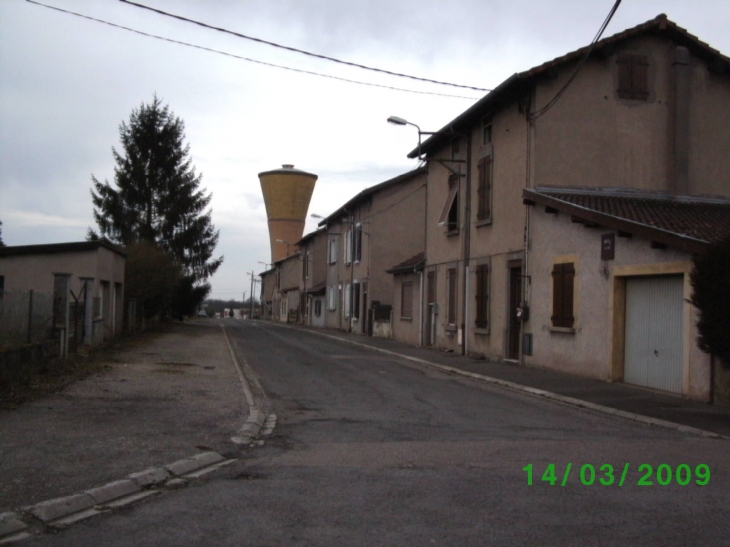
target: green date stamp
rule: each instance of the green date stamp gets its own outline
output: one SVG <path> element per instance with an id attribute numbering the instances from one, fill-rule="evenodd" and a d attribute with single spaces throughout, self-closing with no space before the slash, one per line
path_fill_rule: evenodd
<path id="1" fill-rule="evenodd" d="M 706 464 L 698 464 L 693 470 L 688 464 L 680 464 L 674 470 L 670 465 L 664 464 L 659 465 L 655 470 L 653 466 L 648 464 L 640 464 L 638 468 L 638 486 L 651 486 L 657 484 L 663 486 L 669 485 L 674 481 L 678 484 L 684 486 L 694 483 L 700 486 L 709 485 L 710 477 L 710 467 Z M 605 486 L 610 486 L 616 484 L 623 487 L 630 469 L 630 463 L 625 463 L 618 479 L 613 465 L 605 463 L 599 466 L 597 470 L 593 464 L 583 464 L 578 473 L 582 485 L 589 486 L 597 483 Z M 556 464 L 550 463 L 542 475 L 541 480 L 552 486 L 556 485 L 559 479 L 556 468 Z M 566 486 L 573 469 L 573 464 L 568 462 L 562 475 L 561 486 Z M 529 464 L 521 470 L 527 473 L 527 486 L 533 486 L 533 464 Z"/>

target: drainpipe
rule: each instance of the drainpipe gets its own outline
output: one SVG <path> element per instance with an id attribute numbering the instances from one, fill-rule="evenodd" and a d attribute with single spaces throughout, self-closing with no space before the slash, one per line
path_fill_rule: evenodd
<path id="1" fill-rule="evenodd" d="M 469 305 L 468 290 L 470 251 L 470 232 L 471 224 L 470 220 L 471 204 L 471 132 L 465 133 L 466 143 L 466 191 L 465 202 L 464 225 L 464 243 L 463 256 L 464 270 L 463 289 L 462 324 L 462 355 L 467 355 L 469 349 L 468 342 L 467 323 L 469 316 L 468 309 Z"/>
<path id="2" fill-rule="evenodd" d="M 419 323 L 419 347 L 424 347 L 424 339 L 423 341 L 424 333 L 423 317 L 424 315 L 424 301 L 423 303 L 424 295 L 424 278 L 423 271 L 420 271 L 420 290 Z"/>

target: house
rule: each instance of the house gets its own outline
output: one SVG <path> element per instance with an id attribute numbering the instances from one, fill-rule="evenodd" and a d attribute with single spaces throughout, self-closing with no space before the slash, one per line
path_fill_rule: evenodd
<path id="1" fill-rule="evenodd" d="M 549 217 L 538 206 L 523 206 L 523 190 L 530 201 L 541 203 L 560 188 L 584 191 L 603 189 L 616 196 L 625 190 L 661 194 L 667 197 L 730 196 L 730 59 L 662 15 L 649 21 L 511 77 L 408 154 L 427 161 L 426 236 L 422 309 L 423 344 L 471 355 L 556 368 L 567 338 L 577 341 L 583 334 L 541 330 L 547 323 L 543 313 L 553 297 L 545 261 L 556 256 L 583 255 L 593 243 L 571 237 L 577 226 L 565 226 L 565 218 L 583 218 L 578 213 Z M 640 246 L 645 253 L 621 254 L 625 261 L 608 263 L 609 279 L 633 275 L 619 268 L 664 263 L 673 250 L 657 252 L 642 246 L 638 236 L 626 244 Z M 681 393 L 706 399 L 707 366 L 699 364 L 701 381 L 691 371 Z M 608 373 L 604 362 L 591 361 L 575 373 L 604 378 L 626 379 L 617 368 Z M 682 288 L 686 297 L 686 266 L 693 250 L 684 249 L 669 262 L 682 263 Z M 598 302 L 600 309 L 582 308 L 582 321 L 596 314 L 607 316 L 608 296 Z M 535 356 L 526 355 L 526 340 L 534 345 Z M 560 222 L 564 230 L 559 234 L 547 222 Z M 393 261 L 395 279 L 402 273 Z M 533 255 L 541 260 L 533 270 Z M 655 233 L 641 236 L 655 241 Z M 547 360 L 540 362 L 538 350 Z M 691 327 L 682 336 L 691 336 Z"/>
<path id="2" fill-rule="evenodd" d="M 708 246 L 730 236 L 730 199 L 688 197 L 632 190 L 538 188 L 524 190 L 525 203 L 531 207 L 532 243 L 528 265 L 530 318 L 525 324 L 525 364 L 613 381 L 619 381 L 670 392 L 705 401 L 713 400 L 712 378 L 723 375 L 720 365 L 697 347 L 697 311 L 690 302 L 692 293 L 689 276 L 693 255 L 705 251 Z"/>
<path id="3" fill-rule="evenodd" d="M 394 303 L 392 311 L 392 330 L 393 338 L 411 345 L 422 346 L 425 338 L 424 330 L 431 328 L 431 323 L 427 321 L 426 313 L 430 311 L 424 309 L 425 304 L 422 292 L 424 286 L 423 273 L 425 262 L 425 252 L 423 251 L 394 266 L 386 271 L 394 276 L 393 288 L 394 292 L 392 299 Z"/>
<path id="4" fill-rule="evenodd" d="M 391 337 L 390 310 L 393 304 L 392 275 L 386 272 L 394 265 L 424 250 L 425 232 L 426 169 L 418 168 L 363 190 L 318 224 L 326 229 L 327 253 L 325 326 L 355 333 Z"/>
<path id="5" fill-rule="evenodd" d="M 112 337 L 123 330 L 124 296 L 124 275 L 126 254 L 105 240 L 66 243 L 0 247 L 0 292 L 12 293 L 33 291 L 37 295 L 46 295 L 53 298 L 53 327 L 63 329 L 67 339 L 66 348 L 73 352 L 80 343 L 92 346 Z"/>
<path id="6" fill-rule="evenodd" d="M 325 327 L 325 299 L 327 280 L 327 238 L 325 228 L 320 228 L 304 236 L 296 245 L 300 250 L 302 269 L 301 291 L 304 296 L 304 307 L 301 316 L 301 322 L 307 325 L 319 327 Z"/>
<path id="7" fill-rule="evenodd" d="M 275 283 L 272 304 L 272 319 L 279 322 L 290 323 L 298 323 L 303 309 L 302 301 L 303 293 L 300 286 L 302 275 L 302 258 L 299 252 L 293 254 L 274 262 L 273 268 Z"/>
<path id="8" fill-rule="evenodd" d="M 261 278 L 261 294 L 260 298 L 261 304 L 261 319 L 268 320 L 274 320 L 274 299 L 277 292 L 277 269 L 273 267 L 259 274 Z"/>

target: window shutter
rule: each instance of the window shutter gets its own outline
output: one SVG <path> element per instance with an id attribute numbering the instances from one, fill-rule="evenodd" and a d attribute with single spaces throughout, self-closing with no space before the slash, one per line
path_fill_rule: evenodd
<path id="1" fill-rule="evenodd" d="M 575 271 L 573 263 L 563 264 L 563 278 L 564 282 L 563 287 L 563 326 L 571 328 L 574 326 L 574 314 L 573 310 L 574 300 L 574 283 Z"/>
<path id="2" fill-rule="evenodd" d="M 488 219 L 491 215 L 491 205 L 490 201 L 491 183 L 491 173 L 492 159 L 490 155 L 479 160 L 478 167 L 479 176 L 478 193 L 478 211 L 477 216 L 478 220 Z"/>
<path id="3" fill-rule="evenodd" d="M 477 278 L 476 287 L 476 309 L 475 326 L 478 328 L 487 328 L 488 324 L 488 300 L 489 296 L 488 289 L 488 277 L 489 273 L 487 264 L 477 265 L 476 274 Z"/>
<path id="4" fill-rule="evenodd" d="M 633 98 L 632 93 L 632 55 L 630 54 L 623 53 L 618 55 L 618 95 L 620 98 L 629 99 Z"/>
<path id="5" fill-rule="evenodd" d="M 633 99 L 646 101 L 648 98 L 648 60 L 646 56 L 642 55 L 632 55 L 631 74 L 631 79 L 633 91 L 632 97 Z"/>
<path id="6" fill-rule="evenodd" d="M 563 272 L 563 264 L 555 264 L 552 271 L 553 285 L 553 311 L 551 319 L 553 327 L 563 327 L 563 298 L 564 293 Z"/>

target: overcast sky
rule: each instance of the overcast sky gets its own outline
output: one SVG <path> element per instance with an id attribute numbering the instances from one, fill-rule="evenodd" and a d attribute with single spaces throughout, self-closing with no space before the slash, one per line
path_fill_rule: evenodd
<path id="1" fill-rule="evenodd" d="M 240 298 L 251 290 L 247 272 L 261 272 L 270 258 L 265 210 L 257 173 L 288 163 L 319 175 L 309 212 L 327 215 L 360 191 L 417 166 L 405 156 L 418 143 L 415 128 L 388 125 L 385 118 L 394 114 L 419 124 L 424 131 L 436 130 L 473 104 L 483 93 L 376 74 L 273 48 L 182 22 L 113 0 L 39 0 L 43 3 L 146 32 L 270 63 L 388 86 L 471 97 L 467 99 L 409 93 L 343 82 L 269 67 L 146 37 L 19 0 L 0 0 L 0 217 L 3 241 L 10 246 L 84 240 L 88 226 L 94 227 L 90 195 L 91 177 L 113 181 L 112 145 L 120 150 L 118 127 L 141 102 L 149 102 L 155 93 L 184 121 L 193 162 L 212 195 L 213 222 L 221 234 L 216 256 L 225 255 L 224 263 L 212 280 L 214 298 Z M 590 43 L 614 0 L 238 0 L 137 0 L 143 4 L 248 35 L 337 58 L 408 74 L 483 88 L 494 88 L 507 77 Z M 726 55 L 730 54 L 730 8 L 726 0 L 623 0 L 604 37 L 664 14 Z M 316 227 L 316 220 L 308 219 L 306 233 Z"/>

